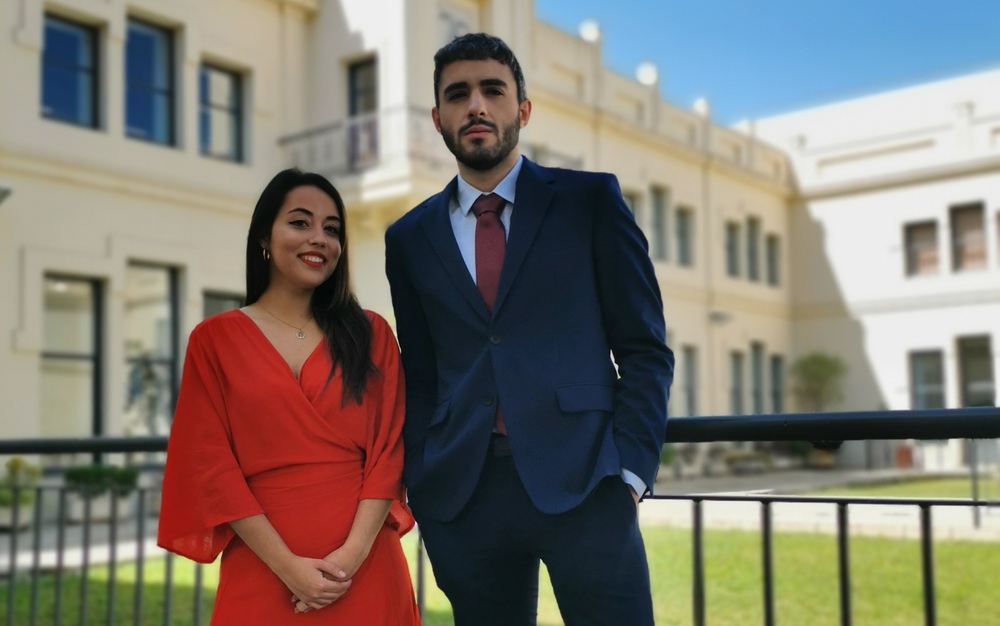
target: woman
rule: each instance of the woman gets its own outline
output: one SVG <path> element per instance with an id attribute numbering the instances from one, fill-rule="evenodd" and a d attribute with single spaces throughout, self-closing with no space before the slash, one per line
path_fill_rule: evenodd
<path id="1" fill-rule="evenodd" d="M 403 501 L 401 432 L 404 406 L 403 383 L 396 340 L 384 319 L 361 309 L 350 290 L 345 211 L 339 194 L 324 177 L 292 169 L 278 173 L 263 191 L 252 217 L 247 241 L 246 306 L 205 320 L 191 333 L 167 457 L 158 541 L 162 547 L 199 562 L 210 562 L 223 553 L 212 624 L 361 624 L 409 626 L 420 623 L 400 538 L 414 523 Z"/>

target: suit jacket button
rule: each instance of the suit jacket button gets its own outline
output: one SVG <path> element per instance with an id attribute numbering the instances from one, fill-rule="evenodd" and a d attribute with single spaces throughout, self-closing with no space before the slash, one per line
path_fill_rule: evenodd
<path id="1" fill-rule="evenodd" d="M 488 397 L 484 398 L 483 403 L 486 406 L 491 406 L 493 403 L 493 398 L 491 397 Z"/>
<path id="2" fill-rule="evenodd" d="M 495 334 L 490 336 L 490 342 L 494 345 L 498 345 L 501 343 L 502 339 L 500 335 Z"/>

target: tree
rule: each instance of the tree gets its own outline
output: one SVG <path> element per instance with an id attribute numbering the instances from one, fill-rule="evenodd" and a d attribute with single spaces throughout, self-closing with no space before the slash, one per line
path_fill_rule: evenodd
<path id="1" fill-rule="evenodd" d="M 797 359 L 790 369 L 793 385 L 792 390 L 801 411 L 824 412 L 843 398 L 842 386 L 843 378 L 848 368 L 839 357 L 821 352 L 813 352 Z"/>

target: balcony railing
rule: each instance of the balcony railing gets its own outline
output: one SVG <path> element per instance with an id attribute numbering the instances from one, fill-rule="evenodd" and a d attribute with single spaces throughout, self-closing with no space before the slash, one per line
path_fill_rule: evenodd
<path id="1" fill-rule="evenodd" d="M 168 624 L 179 610 L 187 611 L 194 626 L 207 622 L 211 604 L 203 566 L 194 564 L 190 582 L 179 588 L 174 579 L 185 560 L 165 554 L 154 585 L 144 584 L 144 575 L 153 578 L 145 564 L 153 552 L 163 554 L 154 545 L 159 487 L 140 487 L 129 497 L 111 495 L 109 511 L 99 517 L 97 504 L 85 499 L 79 520 L 68 524 L 73 493 L 52 476 L 45 485 L 31 488 L 31 505 L 21 504 L 20 489 L 15 487 L 7 530 L 0 538 L 0 589 L 3 624 L 22 626 L 41 624 Z M 705 509 L 708 503 L 759 503 L 763 624 L 776 624 L 774 587 L 777 574 L 773 554 L 774 504 L 829 505 L 836 507 L 837 564 L 840 624 L 852 624 L 850 549 L 851 533 L 850 512 L 853 505 L 880 505 L 918 510 L 923 623 L 936 625 L 938 608 L 935 584 L 933 510 L 960 507 L 1000 507 L 1000 501 L 971 499 L 815 497 L 761 494 L 707 494 L 652 495 L 657 502 L 689 501 L 692 550 L 692 625 L 706 624 Z M 811 441 L 820 448 L 833 449 L 843 440 L 966 439 L 1000 439 L 1000 408 L 976 408 L 893 412 L 869 412 L 677 418 L 671 421 L 667 439 L 669 443 L 752 441 Z M 149 437 L 116 439 L 0 440 L 0 455 L 128 454 L 159 453 L 166 449 L 166 438 Z M 424 560 L 418 546 L 416 585 L 419 604 L 424 608 Z M 120 579 L 126 574 L 133 583 L 123 612 Z M 132 516 L 124 520 L 120 514 L 125 507 L 135 507 Z M 101 578 L 91 578 L 96 567 L 102 568 Z M 102 594 L 92 592 L 100 583 L 107 590 Z M 54 606 L 42 603 L 43 594 Z M 155 462 L 145 468 L 156 472 Z"/>
<path id="2" fill-rule="evenodd" d="M 442 177 L 449 178 L 454 175 L 454 157 L 448 150 L 434 126 L 429 110 L 409 106 L 391 108 L 344 119 L 281 138 L 278 145 L 284 150 L 286 165 L 320 173 L 332 178 L 362 173 L 376 167 L 402 163 L 415 164 L 442 172 Z M 582 155 L 566 155 L 541 144 L 525 144 L 522 148 L 527 157 L 545 166 L 580 169 L 585 165 Z"/>

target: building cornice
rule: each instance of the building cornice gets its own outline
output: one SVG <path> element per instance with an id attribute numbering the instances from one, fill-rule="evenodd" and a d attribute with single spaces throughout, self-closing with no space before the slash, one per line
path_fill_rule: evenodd
<path id="1" fill-rule="evenodd" d="M 909 185 L 916 185 L 986 173 L 1000 173 L 1000 155 L 935 166 L 916 168 L 910 170 L 861 179 L 822 185 L 812 185 L 798 192 L 798 199 L 806 201 L 874 191 Z"/>

